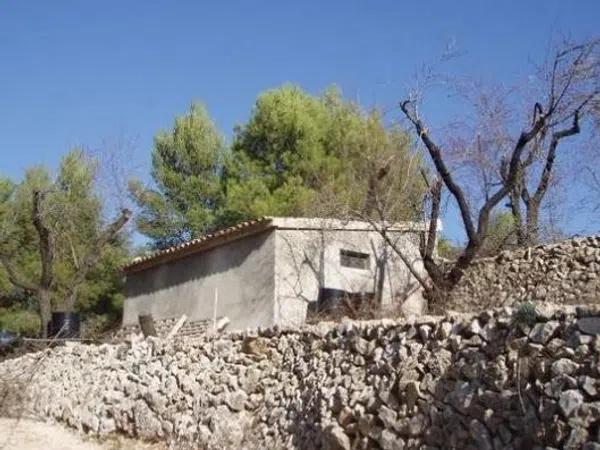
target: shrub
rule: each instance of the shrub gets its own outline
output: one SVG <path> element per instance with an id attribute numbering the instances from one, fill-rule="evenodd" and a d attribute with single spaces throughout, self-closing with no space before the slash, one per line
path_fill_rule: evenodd
<path id="1" fill-rule="evenodd" d="M 525 325 L 531 328 L 537 322 L 538 316 L 535 305 L 529 302 L 521 303 L 513 312 L 512 321 L 514 325 Z"/>
<path id="2" fill-rule="evenodd" d="M 40 319 L 38 314 L 31 310 L 14 307 L 9 307 L 7 308 L 0 308 L 0 328 L 19 335 L 32 336 L 36 336 L 40 329 Z"/>

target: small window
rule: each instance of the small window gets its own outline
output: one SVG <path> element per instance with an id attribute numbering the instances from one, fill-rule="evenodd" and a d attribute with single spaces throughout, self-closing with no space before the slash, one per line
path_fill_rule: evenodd
<path id="1" fill-rule="evenodd" d="M 340 252 L 340 262 L 341 266 L 366 270 L 370 269 L 369 258 L 369 254 L 362 253 L 348 250 L 341 249 Z"/>

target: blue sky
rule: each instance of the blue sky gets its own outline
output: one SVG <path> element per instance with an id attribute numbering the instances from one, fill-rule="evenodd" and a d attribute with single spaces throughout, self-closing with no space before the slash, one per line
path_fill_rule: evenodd
<path id="1" fill-rule="evenodd" d="M 0 9 L 0 174 L 18 179 L 26 166 L 42 163 L 54 167 L 71 145 L 100 146 L 103 140 L 124 136 L 136 139 L 135 157 L 143 167 L 148 167 L 153 134 L 171 125 L 174 116 L 185 111 L 192 100 L 203 100 L 222 131 L 229 137 L 233 126 L 245 120 L 258 93 L 286 82 L 297 83 L 310 92 L 318 93 L 331 84 L 339 85 L 345 95 L 368 106 L 393 107 L 410 85 L 418 65 L 435 60 L 450 41 L 464 54 L 452 64 L 455 74 L 512 82 L 526 76 L 530 62 L 543 56 L 552 33 L 578 38 L 589 37 L 600 30 L 600 4 L 599 0 L 493 1 L 479 0 L 406 2 L 402 1 L 230 1 L 214 2 L 183 1 L 2 1 Z M 441 125 L 456 113 L 450 102 L 440 100 L 426 109 L 432 126 Z M 446 224 L 452 237 L 460 235 L 450 216 Z M 583 221 L 572 226 L 578 232 Z"/>

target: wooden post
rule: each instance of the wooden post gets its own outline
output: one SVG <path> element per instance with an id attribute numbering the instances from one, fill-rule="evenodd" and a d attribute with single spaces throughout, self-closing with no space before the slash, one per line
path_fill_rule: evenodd
<path id="1" fill-rule="evenodd" d="M 155 327 L 153 318 L 151 314 L 146 315 L 139 315 L 138 318 L 139 324 L 143 334 L 145 338 L 151 336 L 156 337 L 157 335 L 156 329 Z"/>
<path id="2" fill-rule="evenodd" d="M 219 288 L 215 287 L 214 301 L 213 320 L 213 330 L 216 330 L 217 326 L 217 316 L 218 296 L 218 289 Z"/>

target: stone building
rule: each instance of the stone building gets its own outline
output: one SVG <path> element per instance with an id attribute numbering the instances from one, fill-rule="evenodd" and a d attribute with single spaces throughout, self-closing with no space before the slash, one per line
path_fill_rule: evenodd
<path id="1" fill-rule="evenodd" d="M 406 266 L 373 227 L 367 222 L 331 219 L 266 217 L 237 225 L 175 247 L 134 259 L 125 269 L 126 291 L 123 320 L 124 327 L 137 325 L 139 314 L 152 314 L 155 320 L 170 323 L 185 313 L 191 324 L 209 321 L 214 317 L 227 317 L 230 321 L 229 329 L 277 325 L 298 325 L 304 322 L 310 305 L 316 305 L 325 290 L 340 290 L 352 293 L 378 293 L 384 308 L 402 300 L 404 308 L 418 308 L 422 301 L 419 285 Z M 419 234 L 426 230 L 423 223 L 400 223 L 388 228 L 388 236 L 414 264 L 419 271 L 423 271 L 418 252 Z"/>

